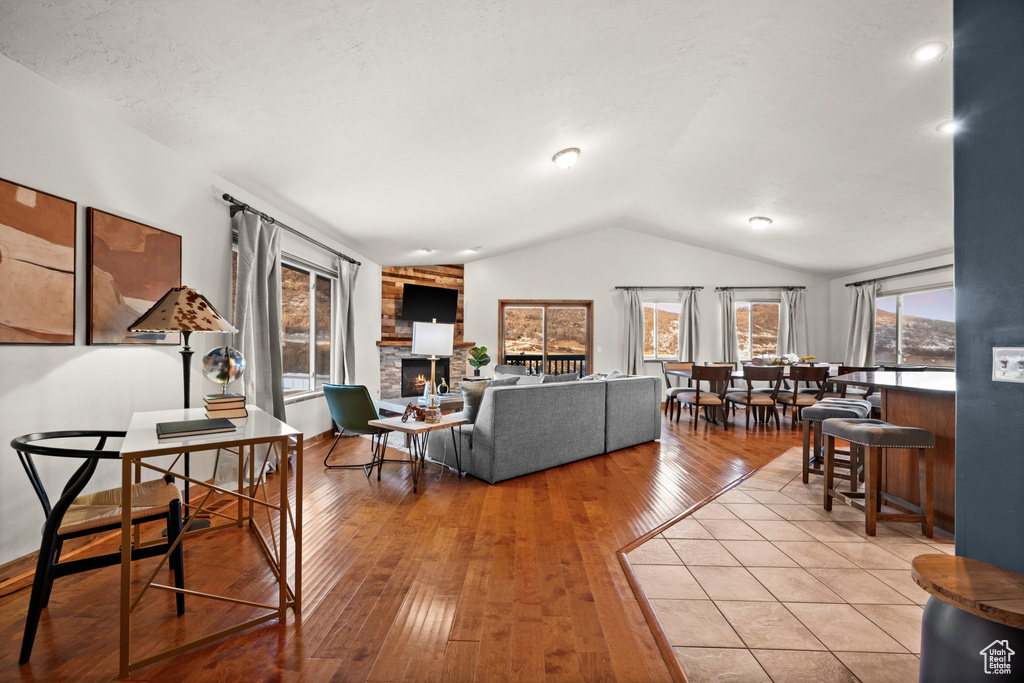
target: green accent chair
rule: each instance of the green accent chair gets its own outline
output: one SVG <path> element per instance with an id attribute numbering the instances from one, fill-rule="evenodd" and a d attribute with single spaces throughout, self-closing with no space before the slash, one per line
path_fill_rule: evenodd
<path id="1" fill-rule="evenodd" d="M 336 385 L 324 384 L 323 390 L 333 420 L 339 428 L 338 436 L 324 459 L 324 467 L 330 469 L 350 469 L 361 468 L 368 478 L 375 465 L 378 470 L 378 481 L 380 478 L 380 467 L 384 459 L 387 438 L 387 432 L 377 427 L 368 425 L 369 421 L 382 418 L 366 387 L 361 385 Z M 328 461 L 339 440 L 345 433 L 371 436 L 370 440 L 372 455 L 371 461 L 360 464 L 329 464 Z"/>

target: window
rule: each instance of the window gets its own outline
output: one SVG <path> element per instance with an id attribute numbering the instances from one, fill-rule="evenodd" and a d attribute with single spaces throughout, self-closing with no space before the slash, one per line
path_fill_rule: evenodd
<path id="1" fill-rule="evenodd" d="M 283 378 L 285 395 L 314 391 L 330 381 L 331 363 L 331 320 L 334 277 L 316 271 L 313 267 L 301 265 L 294 257 L 283 256 L 282 261 L 281 286 Z M 237 285 L 237 245 L 232 252 L 232 319 L 234 319 L 235 293 Z"/>
<path id="2" fill-rule="evenodd" d="M 500 362 L 504 364 L 525 365 L 537 372 L 555 373 L 578 372 L 590 367 L 592 340 L 592 301 L 501 300 L 499 304 L 499 338 L 502 344 Z"/>
<path id="3" fill-rule="evenodd" d="M 680 301 L 644 301 L 644 358 L 655 359 L 669 358 L 679 360 L 679 320 L 681 309 Z"/>
<path id="4" fill-rule="evenodd" d="M 767 301 L 735 301 L 735 314 L 740 360 L 749 360 L 753 358 L 777 353 L 780 302 Z"/>
<path id="5" fill-rule="evenodd" d="M 283 335 L 282 340 L 284 387 L 285 395 L 315 390 L 330 380 L 331 279 L 317 273 L 283 261 L 281 279 L 282 319 Z"/>
<path id="6" fill-rule="evenodd" d="M 875 344 L 875 363 L 907 364 L 951 367 L 955 365 L 955 322 L 954 291 L 952 287 L 943 289 L 898 293 L 878 297 L 876 301 Z"/>

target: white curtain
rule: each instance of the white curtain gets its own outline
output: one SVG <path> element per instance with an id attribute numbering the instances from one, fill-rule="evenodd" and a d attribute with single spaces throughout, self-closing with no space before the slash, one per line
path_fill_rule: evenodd
<path id="1" fill-rule="evenodd" d="M 875 330 L 876 298 L 880 287 L 880 283 L 870 283 L 849 288 L 851 300 L 851 310 L 849 336 L 845 361 L 845 365 L 856 366 L 872 366 L 875 362 Z"/>
<path id="2" fill-rule="evenodd" d="M 781 300 L 779 320 L 777 350 L 778 356 L 792 353 L 802 357 L 809 355 L 808 351 L 805 294 L 804 290 L 798 289 L 782 289 L 781 294 Z"/>
<path id="3" fill-rule="evenodd" d="M 335 294 L 333 315 L 334 323 L 332 330 L 331 346 L 333 355 L 332 372 L 332 383 L 351 384 L 355 381 L 355 349 L 353 297 L 354 285 L 359 266 L 339 256 L 336 260 L 336 266 L 339 277 Z"/>
<path id="4" fill-rule="evenodd" d="M 625 350 L 624 373 L 631 375 L 644 375 L 643 367 L 644 351 L 644 312 L 643 303 L 640 291 L 628 288 L 625 292 L 626 304 L 625 338 L 623 346 Z"/>
<path id="5" fill-rule="evenodd" d="M 681 306 L 679 318 L 679 349 L 681 361 L 695 361 L 699 352 L 699 327 L 700 315 L 697 300 L 697 289 L 690 289 L 682 291 L 681 300 Z"/>
<path id="6" fill-rule="evenodd" d="M 234 324 L 238 331 L 232 343 L 239 350 L 246 362 L 241 391 L 249 404 L 253 404 L 280 420 L 285 421 L 283 380 L 281 288 L 280 227 L 248 212 L 238 212 L 231 220 L 238 237 L 237 275 L 236 282 Z M 220 453 L 215 474 L 216 483 L 227 487 L 238 482 L 238 459 L 233 454 Z M 267 446 L 256 447 L 256 463 L 264 462 Z M 276 457 L 271 452 L 266 467 L 270 472 L 277 467 Z"/>
<path id="7" fill-rule="evenodd" d="M 722 318 L 722 348 L 721 361 L 737 363 L 739 355 L 735 313 L 735 294 L 732 289 L 718 291 Z"/>

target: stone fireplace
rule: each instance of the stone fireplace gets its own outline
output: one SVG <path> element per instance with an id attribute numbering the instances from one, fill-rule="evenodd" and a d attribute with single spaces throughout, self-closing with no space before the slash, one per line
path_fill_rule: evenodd
<path id="1" fill-rule="evenodd" d="M 427 358 L 418 357 L 414 358 L 401 358 L 401 396 L 419 396 L 423 394 L 426 385 L 430 382 L 431 372 L 431 361 Z M 451 380 L 449 372 L 449 358 L 438 358 L 435 363 L 434 380 L 435 386 L 443 381 L 446 386 L 451 386 Z"/>
<path id="2" fill-rule="evenodd" d="M 403 360 L 410 360 L 424 363 L 423 375 L 429 379 L 430 365 L 429 357 L 411 355 L 411 341 L 388 340 L 377 342 L 380 358 L 380 394 L 382 398 L 392 398 L 422 395 L 423 388 L 421 384 L 418 391 L 407 392 L 408 387 L 403 387 Z M 468 363 L 468 350 L 474 344 L 456 341 L 453 356 L 449 359 L 438 359 L 436 372 L 438 384 L 442 376 L 441 363 L 448 363 L 447 382 L 453 392 L 459 391 L 461 379 L 473 373 Z"/>

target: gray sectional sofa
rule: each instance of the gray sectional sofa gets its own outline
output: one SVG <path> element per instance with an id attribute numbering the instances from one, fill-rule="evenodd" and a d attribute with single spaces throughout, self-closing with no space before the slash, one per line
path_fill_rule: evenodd
<path id="1" fill-rule="evenodd" d="M 521 386 L 499 386 L 486 389 L 475 424 L 462 427 L 461 465 L 463 470 L 484 481 L 494 483 L 634 445 L 659 439 L 661 432 L 661 379 L 653 377 L 624 377 L 615 379 L 567 382 Z M 430 433 L 427 454 L 432 459 L 455 465 L 453 441 L 450 429 Z"/>

